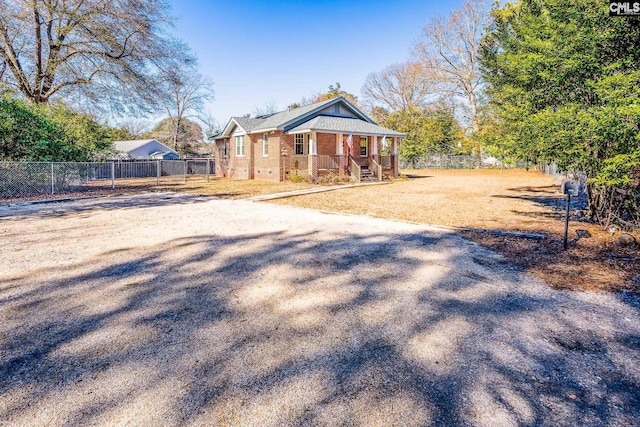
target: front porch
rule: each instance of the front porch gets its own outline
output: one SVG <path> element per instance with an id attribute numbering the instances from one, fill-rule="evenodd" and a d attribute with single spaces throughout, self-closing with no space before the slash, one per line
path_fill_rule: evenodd
<path id="1" fill-rule="evenodd" d="M 284 144 L 281 152 L 285 177 L 296 175 L 308 176 L 314 180 L 325 175 L 336 175 L 342 178 L 347 176 L 352 182 L 371 181 L 382 181 L 390 177 L 397 178 L 399 173 L 398 162 L 398 148 L 399 138 L 394 136 L 390 137 L 372 133 L 353 134 L 306 131 L 292 131 L 292 144 Z"/>

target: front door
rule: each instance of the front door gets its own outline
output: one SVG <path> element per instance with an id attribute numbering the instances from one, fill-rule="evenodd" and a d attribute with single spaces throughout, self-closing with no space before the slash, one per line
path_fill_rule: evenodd
<path id="1" fill-rule="evenodd" d="M 357 140 L 357 145 L 355 146 L 357 162 L 362 168 L 368 166 L 369 144 L 369 137 L 365 136 L 360 136 Z M 356 140 L 356 138 L 353 139 Z"/>
<path id="2" fill-rule="evenodd" d="M 367 137 L 354 135 L 352 138 L 353 148 L 351 149 L 349 148 L 348 139 L 348 135 L 343 135 L 343 145 L 344 153 L 350 155 L 358 165 L 363 166 L 368 166 L 368 154 L 369 150 Z"/>

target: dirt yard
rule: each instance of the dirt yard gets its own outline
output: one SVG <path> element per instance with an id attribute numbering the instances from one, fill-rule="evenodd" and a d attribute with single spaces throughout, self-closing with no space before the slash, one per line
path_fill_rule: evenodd
<path id="1" fill-rule="evenodd" d="M 575 206 L 571 207 L 572 217 L 570 224 L 570 249 L 566 253 L 563 249 L 564 214 L 565 199 L 557 182 L 544 174 L 519 170 L 428 170 L 424 171 L 403 171 L 409 178 L 395 181 L 392 185 L 357 188 L 277 200 L 277 203 L 336 212 L 341 212 L 429 224 L 543 234 L 545 239 L 540 241 L 464 231 L 464 236 L 500 253 L 557 288 L 640 292 L 640 254 L 638 246 L 627 248 L 614 245 L 614 241 L 619 232 L 613 235 L 577 216 Z M 577 239 L 577 229 L 588 230 L 592 237 Z"/>
<path id="2" fill-rule="evenodd" d="M 617 294 L 556 290 L 489 251 L 450 232 L 418 224 L 351 215 L 334 214 L 288 206 L 163 192 L 142 193 L 59 203 L 0 205 L 0 426 L 132 425 L 329 426 L 447 425 L 464 426 L 596 425 L 631 426 L 640 418 L 640 302 Z M 406 198 L 429 177 L 386 186 L 324 193 L 324 197 L 372 195 L 389 206 L 379 192 L 406 188 Z"/>

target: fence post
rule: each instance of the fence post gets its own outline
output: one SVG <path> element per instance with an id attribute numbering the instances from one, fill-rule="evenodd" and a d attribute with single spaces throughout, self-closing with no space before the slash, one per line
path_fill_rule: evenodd
<path id="1" fill-rule="evenodd" d="M 156 175 L 157 181 L 157 185 L 161 184 L 160 183 L 161 169 L 161 160 L 157 160 L 156 165 L 157 172 Z"/>
<path id="2" fill-rule="evenodd" d="M 112 190 L 116 189 L 115 188 L 115 161 L 113 161 L 111 162 L 111 166 L 112 184 Z"/>
<path id="3" fill-rule="evenodd" d="M 51 194 L 54 194 L 55 189 L 54 178 L 54 164 L 55 163 L 51 162 Z"/>
<path id="4" fill-rule="evenodd" d="M 206 182 L 209 182 L 209 176 L 210 170 L 209 172 L 210 166 L 210 160 L 211 159 L 207 158 L 206 163 Z"/>
<path id="5" fill-rule="evenodd" d="M 187 181 L 187 162 L 189 161 L 185 160 L 184 163 L 184 182 L 186 185 Z"/>

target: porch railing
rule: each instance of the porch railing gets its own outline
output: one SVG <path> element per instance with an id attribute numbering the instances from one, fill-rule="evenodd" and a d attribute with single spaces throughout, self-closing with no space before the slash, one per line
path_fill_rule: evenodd
<path id="1" fill-rule="evenodd" d="M 392 167 L 391 163 L 391 156 L 380 156 L 380 164 L 383 168 L 388 169 L 389 169 Z"/>
<path id="2" fill-rule="evenodd" d="M 309 167 L 309 156 L 291 156 L 290 161 L 290 165 L 289 169 L 292 170 L 302 170 L 306 172 Z"/>
<path id="3" fill-rule="evenodd" d="M 379 181 L 383 181 L 383 170 L 382 166 L 375 161 L 372 157 L 368 157 L 368 165 L 369 169 Z"/>
<path id="4" fill-rule="evenodd" d="M 335 155 L 318 155 L 318 169 L 325 170 L 335 170 L 339 169 L 339 162 L 341 156 Z"/>
<path id="5" fill-rule="evenodd" d="M 351 178 L 351 180 L 357 182 L 361 182 L 361 169 L 360 167 L 354 160 L 350 155 L 349 157 L 349 170 Z"/>
<path id="6" fill-rule="evenodd" d="M 308 156 L 306 155 L 294 155 L 290 157 L 290 168 L 288 169 L 296 171 L 298 170 L 302 170 L 306 172 L 308 169 Z"/>

